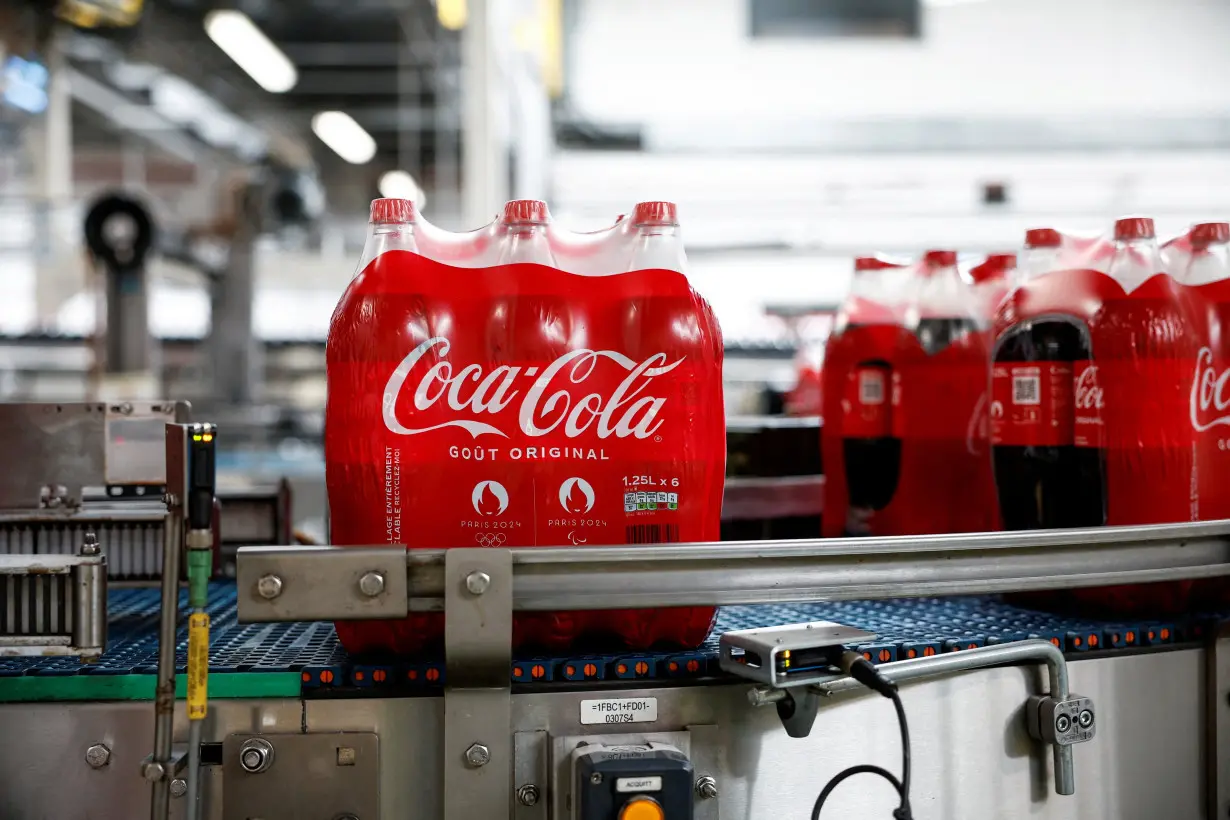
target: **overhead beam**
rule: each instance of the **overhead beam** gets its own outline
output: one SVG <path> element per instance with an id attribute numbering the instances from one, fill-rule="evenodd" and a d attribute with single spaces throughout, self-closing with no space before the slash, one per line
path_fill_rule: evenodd
<path id="1" fill-rule="evenodd" d="M 441 50 L 433 42 L 416 40 L 408 44 L 393 42 L 363 43 L 347 42 L 277 42 L 280 49 L 300 68 L 317 66 L 340 67 L 384 67 L 395 68 L 407 64 L 430 66 L 439 62 Z"/>

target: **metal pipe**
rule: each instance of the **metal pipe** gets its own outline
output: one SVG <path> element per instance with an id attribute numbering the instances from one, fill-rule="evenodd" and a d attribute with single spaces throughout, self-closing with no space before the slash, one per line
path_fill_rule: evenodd
<path id="1" fill-rule="evenodd" d="M 1046 663 L 1049 679 L 1049 696 L 1063 700 L 1069 696 L 1069 682 L 1066 661 L 1062 651 L 1048 641 L 1035 639 L 880 664 L 876 668 L 883 676 L 898 684 L 912 680 L 1000 665 L 1030 662 Z M 1072 750 L 1070 746 L 1052 744 L 1055 774 L 1055 791 L 1061 795 L 1072 795 L 1075 789 Z M 809 688 L 824 698 L 852 691 L 870 693 L 861 683 L 846 675 L 836 675 L 810 684 Z M 786 690 L 757 687 L 749 692 L 749 701 L 756 706 L 774 703 L 786 697 Z"/>
<path id="2" fill-rule="evenodd" d="M 164 554 L 158 664 L 155 695 L 155 728 L 153 762 L 163 764 L 163 774 L 152 783 L 151 820 L 163 820 L 169 816 L 170 800 L 169 786 L 171 778 L 170 765 L 172 749 L 176 680 L 175 660 L 177 635 L 181 542 L 183 520 L 180 512 L 168 513 L 164 540 Z"/>
<path id="3" fill-rule="evenodd" d="M 200 749 L 202 738 L 203 720 L 192 720 L 189 724 L 189 740 L 186 790 L 187 806 L 187 820 L 196 820 L 200 815 L 199 798 L 200 776 Z"/>
<path id="4" fill-rule="evenodd" d="M 106 645 L 107 627 L 107 567 L 102 557 L 78 565 L 73 576 L 76 584 L 73 619 L 73 645 L 82 648 L 96 649 L 95 655 L 100 654 Z"/>

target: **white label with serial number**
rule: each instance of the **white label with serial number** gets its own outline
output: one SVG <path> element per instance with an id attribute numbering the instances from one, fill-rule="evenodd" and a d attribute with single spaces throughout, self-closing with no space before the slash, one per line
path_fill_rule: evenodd
<path id="1" fill-rule="evenodd" d="M 662 791 L 662 776 L 644 776 L 640 777 L 618 778 L 616 782 L 616 793 L 641 793 Z"/>
<path id="2" fill-rule="evenodd" d="M 582 725 L 644 723 L 655 722 L 658 718 L 658 706 L 656 698 L 641 698 L 637 699 L 619 699 L 581 700 L 580 721 Z"/>

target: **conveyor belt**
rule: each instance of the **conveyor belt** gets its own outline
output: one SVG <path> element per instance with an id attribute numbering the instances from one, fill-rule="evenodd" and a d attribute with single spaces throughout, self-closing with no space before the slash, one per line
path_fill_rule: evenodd
<path id="1" fill-rule="evenodd" d="M 1073 655 L 1091 651 L 1121 652 L 1200 639 L 1218 617 L 1206 614 L 1179 620 L 1142 620 L 1125 623 L 1067 617 L 1015 607 L 991 596 L 725 607 L 721 611 L 713 637 L 700 650 L 517 658 L 511 671 L 513 682 L 549 686 L 570 682 L 673 681 L 717 676 L 717 636 L 725 631 L 829 619 L 878 634 L 877 642 L 856 647 L 876 663 L 1035 637 L 1049 640 Z M 442 660 L 384 663 L 351 660 L 338 642 L 331 623 L 237 623 L 236 592 L 233 584 L 221 582 L 211 585 L 211 697 L 285 697 L 322 695 L 341 689 L 380 689 L 382 694 L 408 694 L 437 687 L 444 681 Z M 109 648 L 100 661 L 86 666 L 71 658 L 0 658 L 0 701 L 151 699 L 157 662 L 158 589 L 130 588 L 111 591 Z M 182 679 L 186 661 L 186 630 L 181 628 L 176 661 Z"/>

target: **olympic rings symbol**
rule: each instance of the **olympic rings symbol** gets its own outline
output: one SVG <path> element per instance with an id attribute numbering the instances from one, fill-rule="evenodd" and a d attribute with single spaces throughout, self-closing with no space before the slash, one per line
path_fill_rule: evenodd
<path id="1" fill-rule="evenodd" d="M 507 540 L 505 534 L 501 533 L 476 533 L 475 538 L 477 545 L 484 547 L 498 547 L 503 545 Z"/>

